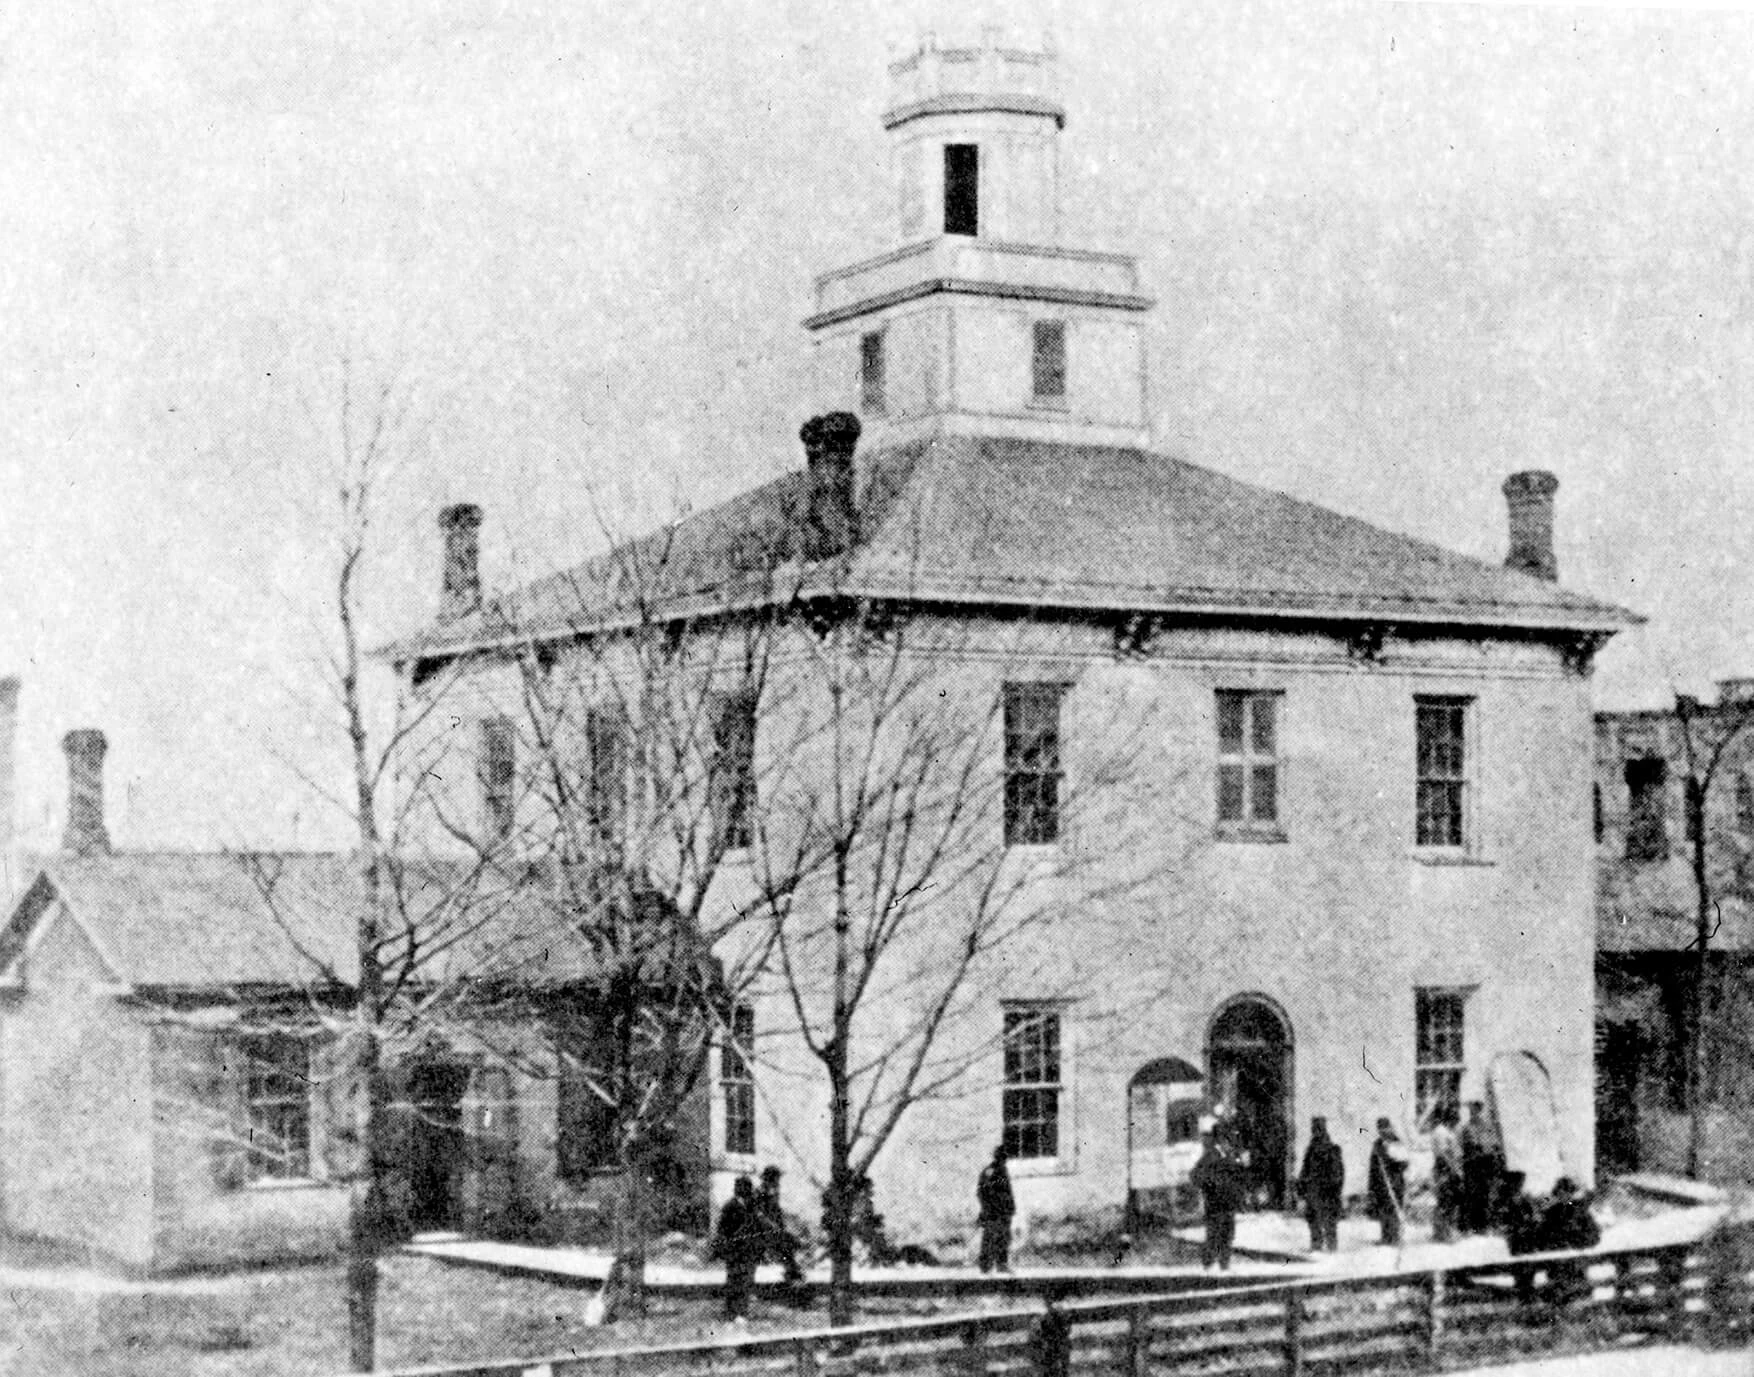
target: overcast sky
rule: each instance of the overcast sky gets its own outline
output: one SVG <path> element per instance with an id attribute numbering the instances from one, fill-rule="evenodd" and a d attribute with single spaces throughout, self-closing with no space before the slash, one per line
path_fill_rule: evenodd
<path id="1" fill-rule="evenodd" d="M 383 561 L 374 635 L 406 628 L 434 607 L 439 504 L 479 500 L 490 580 L 589 553 L 605 524 L 626 530 L 714 501 L 798 463 L 796 425 L 820 406 L 801 386 L 811 275 L 892 245 L 883 110 L 890 48 L 934 23 L 932 2 L 375 0 L 368 4 L 16 2 L 0 30 L 0 672 L 22 677 L 19 807 L 26 840 L 52 842 L 63 812 L 60 734 L 90 724 L 110 734 L 111 827 L 121 845 L 313 844 L 335 840 L 334 820 L 296 775 L 332 769 L 310 639 L 328 558 L 292 499 L 338 354 L 370 373 L 398 360 L 418 410 Z M 1137 253 L 1158 306 L 1151 338 L 1155 443 L 1185 457 L 1495 561 L 1504 553 L 1503 475 L 1533 465 L 1557 471 L 1561 579 L 1650 616 L 1599 661 L 1600 705 L 1659 703 L 1676 685 L 1754 670 L 1754 605 L 1743 592 L 1754 544 L 1754 22 L 1740 9 L 1038 1 L 987 6 L 988 17 L 1055 33 L 1069 118 L 1064 138 L 1064 240 Z"/>

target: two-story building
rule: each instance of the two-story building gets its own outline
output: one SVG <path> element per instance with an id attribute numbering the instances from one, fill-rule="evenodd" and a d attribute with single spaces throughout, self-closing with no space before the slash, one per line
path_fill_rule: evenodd
<path id="1" fill-rule="evenodd" d="M 972 914 L 998 892 L 1021 918 L 978 951 L 925 1060 L 944 1074 L 902 1115 L 871 1169 L 881 1209 L 909 1232 L 968 1222 L 977 1167 L 1003 1141 L 1026 1218 L 1105 1210 L 1176 1177 L 1200 1107 L 1222 1104 L 1247 1126 L 1263 1199 L 1281 1196 L 1310 1115 L 1326 1115 L 1346 1153 L 1349 1189 L 1359 1190 L 1377 1117 L 1418 1134 L 1436 1109 L 1485 1095 L 1498 1073 L 1518 1089 L 1508 1134 L 1586 1179 L 1593 1165 L 1594 868 L 1590 826 L 1592 655 L 1634 617 L 1555 582 L 1553 476 L 1537 469 L 1508 478 L 1510 557 L 1492 566 L 1224 475 L 1151 447 L 1145 324 L 1152 306 L 1132 256 L 1067 245 L 1059 236 L 1060 105 L 1052 52 L 990 40 L 964 48 L 927 44 L 892 67 L 893 247 L 819 279 L 809 330 L 817 368 L 806 467 L 562 576 L 485 601 L 474 590 L 475 511 L 449 517 L 446 617 L 393 650 L 413 695 L 478 682 L 481 723 L 458 720 L 457 750 L 507 738 L 494 726 L 532 660 L 550 674 L 653 626 L 717 659 L 731 626 L 777 627 L 757 700 L 714 748 L 749 767 L 711 802 L 725 810 L 708 909 L 748 905 L 795 810 L 844 796 L 845 759 L 822 748 L 836 692 L 873 681 L 847 657 L 898 656 L 910 686 L 963 717 L 938 754 L 991 794 L 955 831 L 942 887 L 923 872 L 904 897 L 925 919 L 902 930 L 894 982 L 878 981 L 852 1035 L 873 1062 L 932 1014 L 945 970 L 965 959 Z M 788 897 L 786 919 L 817 963 L 800 1001 L 796 968 L 748 984 L 734 1043 L 714 1067 L 717 1186 L 767 1160 L 787 1166 L 788 1204 L 813 1217 L 831 1114 L 819 1063 L 803 1046 L 822 999 L 832 892 L 817 882 Z M 878 732 L 858 790 L 932 768 L 913 739 Z"/>

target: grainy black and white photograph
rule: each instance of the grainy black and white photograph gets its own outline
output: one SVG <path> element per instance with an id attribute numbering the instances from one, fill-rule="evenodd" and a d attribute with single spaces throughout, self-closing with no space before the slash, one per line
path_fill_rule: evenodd
<path id="1" fill-rule="evenodd" d="M 1739 6 L 1315 0 L 372 0 L 73 0 L 5 7 L 0 53 L 0 1372 L 46 1377 L 507 1377 L 1470 1373 L 1503 1377 L 1737 1377 L 1754 1369 L 1754 598 L 1754 14 Z"/>

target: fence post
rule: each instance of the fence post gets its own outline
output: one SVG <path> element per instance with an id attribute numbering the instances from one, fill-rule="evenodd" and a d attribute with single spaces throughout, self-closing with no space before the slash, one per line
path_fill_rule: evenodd
<path id="1" fill-rule="evenodd" d="M 1440 1269 L 1434 1269 L 1427 1274 L 1425 1287 L 1426 1321 L 1424 1336 L 1425 1357 L 1429 1366 L 1434 1370 L 1441 1366 L 1441 1353 L 1444 1340 L 1444 1304 L 1446 1296 L 1445 1273 Z"/>
<path id="2" fill-rule="evenodd" d="M 1286 1377 L 1302 1377 L 1304 1367 L 1302 1333 L 1304 1313 L 1304 1305 L 1302 1291 L 1292 1286 L 1285 1291 L 1284 1365 Z"/>
<path id="3" fill-rule="evenodd" d="M 814 1341 L 806 1339 L 797 1342 L 793 1348 L 794 1369 L 795 1377 L 814 1377 L 818 1370 L 818 1363 Z"/>
<path id="4" fill-rule="evenodd" d="M 962 1343 L 955 1355 L 954 1368 L 970 1377 L 984 1377 L 986 1366 L 984 1351 L 984 1326 L 977 1321 L 965 1325 L 962 1331 Z"/>
<path id="5" fill-rule="evenodd" d="M 1743 1258 L 1741 1233 L 1725 1224 L 1721 1224 L 1701 1241 L 1702 1259 L 1706 1269 L 1706 1337 L 1712 1344 L 1723 1345 L 1733 1343 L 1747 1323 L 1751 1308 L 1744 1298 L 1746 1263 Z"/>
<path id="6" fill-rule="evenodd" d="M 1669 1336 L 1678 1342 L 1686 1342 L 1694 1326 L 1687 1310 L 1686 1267 L 1688 1245 L 1663 1248 L 1658 1255 L 1658 1265 L 1666 1304 Z"/>
<path id="7" fill-rule="evenodd" d="M 1125 1365 L 1129 1377 L 1147 1377 L 1149 1335 L 1142 1306 L 1134 1306 L 1128 1313 Z"/>

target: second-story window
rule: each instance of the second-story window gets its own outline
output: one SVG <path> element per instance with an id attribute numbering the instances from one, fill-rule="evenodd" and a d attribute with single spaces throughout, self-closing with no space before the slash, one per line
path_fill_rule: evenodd
<path id="1" fill-rule="evenodd" d="M 1625 840 L 1625 858 L 1636 863 L 1665 860 L 1669 853 L 1666 822 L 1667 804 L 1667 764 L 1658 756 L 1628 759 L 1623 766 L 1629 801 Z"/>
<path id="2" fill-rule="evenodd" d="M 1037 320 L 1032 325 L 1032 399 L 1038 404 L 1058 406 L 1064 404 L 1067 393 L 1067 341 L 1066 322 L 1059 320 Z"/>
<path id="3" fill-rule="evenodd" d="M 862 334 L 860 342 L 860 381 L 861 409 L 870 414 L 881 415 L 886 411 L 886 369 L 884 332 L 879 330 Z"/>
<path id="4" fill-rule="evenodd" d="M 720 1080 L 723 1099 L 723 1115 L 724 1151 L 729 1154 L 750 1155 L 756 1151 L 755 1086 L 753 1063 L 755 1024 L 753 1008 L 745 1003 L 734 1006 L 720 1049 Z"/>
<path id="5" fill-rule="evenodd" d="M 1277 724 L 1280 696 L 1277 692 L 1218 690 L 1217 697 L 1218 753 L 1218 823 L 1222 832 L 1275 831 L 1279 820 L 1279 763 L 1277 749 Z"/>
<path id="6" fill-rule="evenodd" d="M 1012 683 L 1004 685 L 1004 839 L 1007 846 L 1055 843 L 1060 838 L 1063 770 L 1061 763 L 1061 709 L 1065 686 L 1051 683 Z"/>
<path id="7" fill-rule="evenodd" d="M 755 771 L 756 701 L 754 693 L 741 691 L 719 696 L 714 703 L 711 773 L 711 805 L 716 842 L 721 850 L 735 850 L 752 845 L 756 790 Z"/>
<path id="8" fill-rule="evenodd" d="M 1458 697 L 1419 696 L 1415 699 L 1416 729 L 1416 842 L 1421 847 L 1462 848 L 1468 844 L 1467 811 L 1468 762 L 1467 729 L 1471 700 Z"/>
<path id="9" fill-rule="evenodd" d="M 483 810 L 484 842 L 491 843 L 503 841 L 511 835 L 515 823 L 516 803 L 516 736 L 513 721 L 508 717 L 489 717 L 480 723 L 480 753 L 478 768 Z"/>
<path id="10" fill-rule="evenodd" d="M 626 798 L 627 751 L 625 719 L 618 709 L 605 707 L 587 709 L 585 724 L 586 749 L 588 754 L 588 771 L 585 790 L 587 825 L 591 839 L 600 846 L 614 846 L 622 836 Z"/>
<path id="11" fill-rule="evenodd" d="M 950 144 L 944 146 L 944 234 L 974 236 L 979 233 L 979 148 L 973 144 Z"/>

